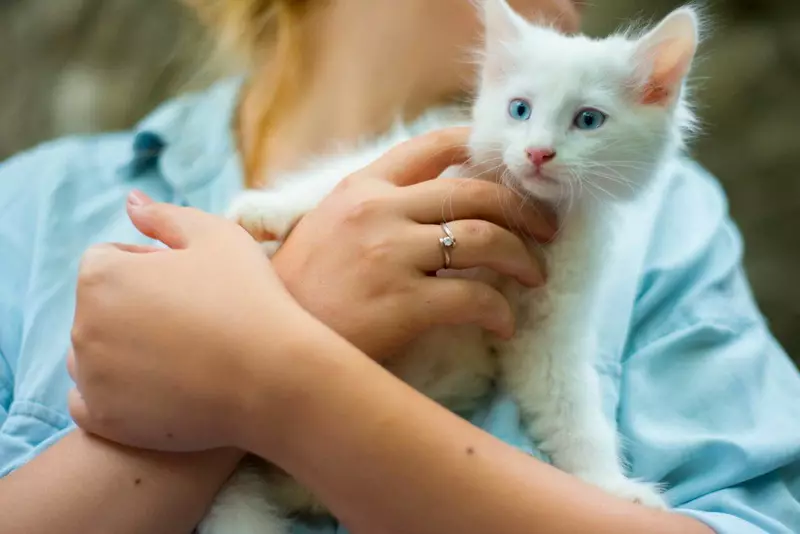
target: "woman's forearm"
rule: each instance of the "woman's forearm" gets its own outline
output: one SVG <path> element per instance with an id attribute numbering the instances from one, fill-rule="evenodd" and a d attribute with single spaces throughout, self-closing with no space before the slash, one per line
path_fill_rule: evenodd
<path id="1" fill-rule="evenodd" d="M 0 481 L 0 532 L 23 532 L 27 534 L 49 534 L 56 531 L 63 534 L 188 534 L 201 519 L 219 488 L 233 470 L 240 456 L 237 452 L 230 450 L 191 454 L 163 454 L 130 449 L 107 442 L 78 430 L 67 436 L 38 457 Z"/>
<path id="2" fill-rule="evenodd" d="M 309 395 L 296 400 L 295 421 L 284 444 L 276 446 L 272 436 L 251 436 L 251 449 L 264 451 L 317 494 L 355 534 L 438 534 L 445 532 L 480 534 L 495 532 L 528 534 L 534 526 L 538 533 L 617 534 L 628 532 L 658 534 L 712 534 L 710 528 L 684 516 L 649 509 L 617 499 L 505 444 L 430 401 L 363 357 L 330 358 L 331 345 L 307 360 L 302 371 Z M 334 350 L 343 356 L 352 349 L 344 345 Z"/>

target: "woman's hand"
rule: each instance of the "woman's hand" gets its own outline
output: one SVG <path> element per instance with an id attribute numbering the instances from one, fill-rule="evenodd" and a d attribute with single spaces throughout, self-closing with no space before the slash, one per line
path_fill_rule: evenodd
<path id="1" fill-rule="evenodd" d="M 111 245 L 94 246 L 84 256 L 79 275 L 70 370 L 80 392 L 72 391 L 69 404 L 75 421 L 86 430 L 125 444 L 164 450 L 197 450 L 232 445 L 236 443 L 236 419 L 241 419 L 252 394 L 262 395 L 261 387 L 277 384 L 270 392 L 280 396 L 281 372 L 287 372 L 297 348 L 316 339 L 338 338 L 307 313 L 289 295 L 249 235 L 232 222 L 192 209 L 152 203 L 148 199 L 133 193 L 127 206 L 132 221 L 142 233 L 167 244 L 172 250 Z M 260 369 L 272 376 L 258 384 Z M 263 356 L 265 362 L 254 362 L 253 354 Z"/>
<path id="2" fill-rule="evenodd" d="M 163 450 L 195 450 L 244 444 L 242 421 L 253 421 L 255 406 L 259 406 L 257 419 L 279 438 L 282 421 L 291 420 L 304 391 L 320 381 L 307 361 L 364 357 L 294 300 L 250 236 L 233 223 L 192 209 L 152 203 L 134 194 L 129 205 L 129 217 L 141 232 L 166 244 L 170 250 L 112 245 L 96 246 L 86 254 L 80 270 L 70 369 L 80 392 L 72 392 L 70 409 L 77 423 L 88 431 L 125 444 Z M 541 273 L 518 237 L 500 227 L 510 216 L 513 224 L 533 229 L 544 226 L 540 216 L 520 210 L 516 195 L 490 183 L 437 180 L 412 185 L 434 177 L 458 156 L 465 132 L 456 130 L 420 138 L 392 152 L 376 164 L 346 180 L 344 185 L 298 226 L 275 261 L 284 282 L 305 307 L 374 355 L 386 353 L 435 324 L 479 323 L 505 336 L 514 328 L 507 302 L 493 288 L 475 281 L 436 278 L 426 275 L 443 266 L 439 242 L 442 207 L 452 205 L 451 225 L 460 244 L 453 252 L 453 268 L 487 265 L 533 286 L 541 281 Z"/>
<path id="3" fill-rule="evenodd" d="M 527 251 L 522 239 L 506 228 L 522 229 L 542 241 L 551 238 L 555 226 L 540 209 L 523 203 L 519 195 L 496 183 L 476 180 L 434 179 L 450 166 L 464 161 L 469 130 L 456 128 L 421 136 L 395 148 L 372 165 L 348 177 L 320 206 L 302 219 L 273 259 L 274 267 L 290 292 L 307 310 L 372 357 L 379 360 L 434 325 L 475 323 L 505 338 L 513 334 L 513 316 L 506 300 L 490 285 L 472 280 L 430 276 L 445 265 L 439 239 L 444 235 L 440 224 L 446 220 L 458 242 L 451 253 L 453 269 L 488 267 L 531 287 L 543 283 L 542 269 Z"/>

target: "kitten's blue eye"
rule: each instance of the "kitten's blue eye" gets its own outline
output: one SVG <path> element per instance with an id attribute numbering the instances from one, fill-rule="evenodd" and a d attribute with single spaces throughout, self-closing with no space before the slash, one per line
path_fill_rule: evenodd
<path id="1" fill-rule="evenodd" d="M 590 108 L 586 108 L 579 111 L 576 115 L 574 121 L 574 126 L 581 130 L 595 130 L 601 127 L 607 119 L 607 116 L 602 112 L 598 110 Z"/>
<path id="2" fill-rule="evenodd" d="M 523 99 L 513 99 L 509 105 L 509 115 L 514 119 L 520 121 L 527 121 L 531 117 L 532 111 L 531 104 L 527 101 Z"/>

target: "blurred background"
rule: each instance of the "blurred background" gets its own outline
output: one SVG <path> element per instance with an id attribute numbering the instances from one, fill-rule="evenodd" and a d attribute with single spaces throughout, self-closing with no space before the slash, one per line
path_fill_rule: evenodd
<path id="1" fill-rule="evenodd" d="M 715 0 L 704 3 L 714 25 L 696 73 L 695 85 L 705 132 L 693 147 L 695 156 L 721 180 L 729 195 L 732 213 L 747 239 L 746 266 L 760 304 L 778 338 L 797 362 L 800 358 L 800 188 L 800 2 L 789 0 Z M 186 90 L 199 89 L 225 72 L 210 61 L 210 43 L 194 19 L 174 0 L 0 0 L 0 159 L 45 140 L 68 134 L 127 128 L 165 99 Z M 672 0 L 592 0 L 586 7 L 586 30 L 600 35 L 633 18 L 658 18 L 683 2 Z"/>

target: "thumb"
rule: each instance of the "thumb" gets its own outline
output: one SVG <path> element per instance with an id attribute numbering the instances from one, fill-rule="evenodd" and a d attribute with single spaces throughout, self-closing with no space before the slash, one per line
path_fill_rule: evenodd
<path id="1" fill-rule="evenodd" d="M 147 237 L 160 241 L 171 249 L 180 249 L 187 248 L 191 242 L 207 234 L 208 230 L 207 218 L 212 216 L 191 208 L 181 207 L 163 203 L 156 203 L 142 192 L 134 191 L 129 194 L 127 205 L 127 210 L 129 217 L 136 228 Z"/>

